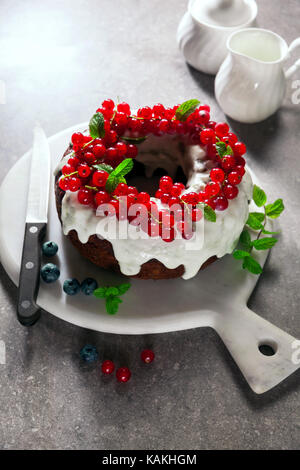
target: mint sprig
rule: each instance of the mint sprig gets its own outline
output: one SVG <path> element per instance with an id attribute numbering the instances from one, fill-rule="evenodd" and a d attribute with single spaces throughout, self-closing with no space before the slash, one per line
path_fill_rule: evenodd
<path id="1" fill-rule="evenodd" d="M 189 115 L 193 113 L 199 105 L 200 101 L 196 99 L 190 99 L 190 100 L 183 102 L 177 109 L 175 113 L 175 115 L 176 119 L 183 122 L 187 119 Z"/>
<path id="2" fill-rule="evenodd" d="M 95 297 L 105 299 L 106 310 L 108 314 L 112 315 L 116 314 L 119 308 L 120 303 L 122 303 L 120 296 L 124 295 L 132 285 L 128 283 L 125 283 L 118 286 L 102 287 L 97 288 L 93 293 Z"/>
<path id="3" fill-rule="evenodd" d="M 105 133 L 104 123 L 105 123 L 104 117 L 102 113 L 98 112 L 94 114 L 90 120 L 89 125 L 89 130 L 90 134 L 93 139 L 97 138 L 101 138 L 104 137 Z"/>
<path id="4" fill-rule="evenodd" d="M 216 214 L 214 210 L 208 204 L 204 204 L 204 209 L 203 214 L 204 212 L 204 218 L 209 221 L 212 222 L 216 222 Z"/>
<path id="5" fill-rule="evenodd" d="M 112 193 L 118 185 L 120 183 L 126 183 L 124 176 L 130 172 L 133 168 L 133 161 L 131 158 L 127 158 L 120 163 L 109 175 L 108 179 L 107 179 L 105 188 L 108 193 Z"/>
<path id="6" fill-rule="evenodd" d="M 144 142 L 146 140 L 146 136 L 137 137 L 121 136 L 121 140 L 126 141 L 124 142 L 136 144 Z"/>
<path id="7" fill-rule="evenodd" d="M 113 167 L 109 165 L 104 163 L 99 163 L 101 164 L 97 164 L 93 165 L 93 167 L 94 169 L 99 170 L 105 171 L 110 174 L 111 173 L 115 170 L 114 169 Z"/>
<path id="8" fill-rule="evenodd" d="M 274 203 L 266 205 L 267 197 L 264 191 L 256 185 L 254 185 L 253 192 L 253 200 L 256 205 L 264 208 L 264 212 L 250 212 L 248 218 L 245 224 L 253 230 L 259 231 L 256 239 L 252 240 L 249 231 L 245 230 L 241 233 L 239 241 L 243 249 L 236 249 L 233 253 L 234 259 L 243 260 L 242 268 L 254 274 L 259 274 L 262 272 L 262 268 L 252 254 L 253 249 L 260 251 L 261 250 L 268 250 L 276 244 L 278 240 L 274 237 L 261 237 L 262 234 L 267 235 L 273 235 L 279 233 L 266 230 L 265 228 L 268 216 L 273 219 L 278 218 L 284 209 L 284 207 L 282 199 L 277 199 Z"/>

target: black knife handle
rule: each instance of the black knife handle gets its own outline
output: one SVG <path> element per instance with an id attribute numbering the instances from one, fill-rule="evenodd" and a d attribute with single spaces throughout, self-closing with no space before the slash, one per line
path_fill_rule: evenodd
<path id="1" fill-rule="evenodd" d="M 40 308 L 36 303 L 40 277 L 41 253 L 41 248 L 40 243 L 46 232 L 46 223 L 27 223 L 26 222 L 20 275 L 19 280 L 19 292 L 17 310 L 18 321 L 25 326 L 32 326 L 39 318 L 41 313 Z"/>

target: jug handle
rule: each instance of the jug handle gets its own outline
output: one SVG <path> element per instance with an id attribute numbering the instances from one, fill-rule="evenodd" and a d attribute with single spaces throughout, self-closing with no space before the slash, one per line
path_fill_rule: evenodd
<path id="1" fill-rule="evenodd" d="M 300 59 L 298 59 L 285 73 L 285 75 L 287 79 L 291 77 L 300 67 Z M 289 54 L 291 54 L 299 45 L 300 47 L 300 38 L 297 38 L 290 44 L 289 49 Z"/>

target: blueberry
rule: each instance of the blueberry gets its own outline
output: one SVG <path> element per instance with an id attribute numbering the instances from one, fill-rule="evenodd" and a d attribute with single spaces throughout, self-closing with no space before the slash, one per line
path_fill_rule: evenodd
<path id="1" fill-rule="evenodd" d="M 59 277 L 60 275 L 60 271 L 58 267 L 54 264 L 50 263 L 46 263 L 41 269 L 41 276 L 44 281 L 44 282 L 49 283 L 55 282 Z"/>
<path id="2" fill-rule="evenodd" d="M 86 278 L 81 284 L 81 291 L 86 295 L 92 295 L 94 290 L 97 289 L 98 285 L 97 281 L 95 279 L 91 278 Z"/>
<path id="3" fill-rule="evenodd" d="M 98 358 L 98 352 L 95 346 L 88 344 L 81 349 L 80 354 L 81 358 L 85 361 L 89 363 L 96 361 Z"/>
<path id="4" fill-rule="evenodd" d="M 80 290 L 80 284 L 77 279 L 73 278 L 71 279 L 66 279 L 63 284 L 63 288 L 64 292 L 68 295 L 76 295 Z"/>
<path id="5" fill-rule="evenodd" d="M 58 246 L 55 242 L 49 241 L 47 242 L 45 242 L 42 246 L 42 251 L 45 256 L 50 257 L 54 256 L 57 252 L 58 250 Z"/>

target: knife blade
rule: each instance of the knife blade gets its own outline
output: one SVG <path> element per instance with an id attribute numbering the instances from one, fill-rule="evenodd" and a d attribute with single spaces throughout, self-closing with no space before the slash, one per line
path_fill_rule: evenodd
<path id="1" fill-rule="evenodd" d="M 40 254 L 41 252 L 40 243 L 44 236 L 46 231 L 48 216 L 48 208 L 50 177 L 51 165 L 49 145 L 45 133 L 38 124 L 34 129 L 34 138 L 32 151 L 26 216 L 24 237 L 21 267 L 19 281 L 19 290 L 17 308 L 17 313 L 18 319 L 22 325 L 29 326 L 33 325 L 39 318 L 41 313 L 40 308 L 36 303 L 40 277 Z"/>

